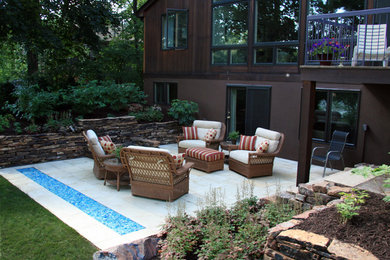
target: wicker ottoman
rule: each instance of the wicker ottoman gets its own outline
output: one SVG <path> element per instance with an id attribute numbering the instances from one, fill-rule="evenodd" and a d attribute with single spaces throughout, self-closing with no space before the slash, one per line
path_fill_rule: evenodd
<path id="1" fill-rule="evenodd" d="M 187 162 L 193 162 L 194 164 L 194 168 L 204 171 L 208 173 L 213 171 L 222 170 L 224 169 L 224 153 L 208 148 L 196 147 L 192 147 L 194 148 L 188 148 L 186 151 L 186 156 L 185 158 Z"/>

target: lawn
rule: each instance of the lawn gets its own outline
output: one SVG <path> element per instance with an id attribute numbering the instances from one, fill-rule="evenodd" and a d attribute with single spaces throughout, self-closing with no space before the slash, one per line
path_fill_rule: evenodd
<path id="1" fill-rule="evenodd" d="M 95 246 L 81 236 L 74 230 L 65 224 L 56 217 L 14 186 L 0 175 L 0 259 L 91 259 L 94 252 L 98 250 Z"/>

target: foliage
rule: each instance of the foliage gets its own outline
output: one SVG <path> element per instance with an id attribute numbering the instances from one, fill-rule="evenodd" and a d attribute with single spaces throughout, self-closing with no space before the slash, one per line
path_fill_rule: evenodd
<path id="1" fill-rule="evenodd" d="M 366 166 L 361 168 L 357 168 L 352 170 L 352 173 L 361 175 L 365 177 L 366 178 L 370 176 L 380 176 L 384 175 L 387 177 L 384 181 L 383 187 L 386 188 L 390 188 L 390 165 L 383 164 L 381 166 L 374 168 Z M 384 197 L 385 202 L 390 202 L 390 195 L 388 195 Z M 382 192 L 385 196 L 386 194 L 385 192 L 382 188 Z"/>
<path id="2" fill-rule="evenodd" d="M 162 240 L 160 240 L 161 254 L 161 259 L 260 259 L 263 254 L 264 247 L 268 233 L 268 229 L 281 222 L 287 221 L 297 213 L 292 206 L 282 204 L 277 202 L 266 205 L 258 202 L 257 198 L 253 196 L 251 192 L 244 191 L 249 197 L 243 198 L 239 200 L 229 209 L 221 203 L 220 194 L 215 190 L 207 194 L 206 203 L 203 204 L 203 208 L 196 212 L 196 217 L 189 216 L 182 212 L 175 216 L 170 216 L 167 220 L 162 229 Z"/>
<path id="3" fill-rule="evenodd" d="M 7 115 L 0 115 L 0 133 L 4 131 L 6 129 L 10 127 L 12 121 L 14 121 L 14 117 L 10 114 L 5 114 Z"/>
<path id="4" fill-rule="evenodd" d="M 62 112 L 55 112 L 52 114 L 48 116 L 48 119 L 46 124 L 44 124 L 43 129 L 46 131 L 50 132 L 50 131 L 54 132 L 58 131 L 62 127 L 72 126 L 73 124 L 73 120 L 70 111 L 66 111 Z"/>
<path id="5" fill-rule="evenodd" d="M 354 216 L 359 215 L 359 213 L 358 212 L 361 206 L 359 205 L 365 203 L 365 198 L 369 197 L 369 196 L 366 191 L 354 189 L 352 189 L 352 193 L 340 192 L 341 193 L 339 194 L 343 196 L 343 202 L 336 205 L 337 209 L 337 210 L 341 215 L 342 222 L 345 223 L 349 220 Z"/>
<path id="6" fill-rule="evenodd" d="M 117 145 L 115 151 L 114 149 L 114 153 L 117 159 L 118 158 L 120 161 L 120 152 L 123 147 L 122 145 Z"/>
<path id="7" fill-rule="evenodd" d="M 0 243 L 0 259 L 91 259 L 91 257 L 98 249 L 72 229 L 17 188 L 0 176 L 0 203 L 1 207 L 0 214 L 0 232 L 1 236 Z"/>
<path id="8" fill-rule="evenodd" d="M 228 139 L 231 140 L 236 140 L 238 139 L 240 135 L 239 131 L 233 131 L 228 134 Z"/>
<path id="9" fill-rule="evenodd" d="M 192 123 L 196 118 L 195 119 L 195 114 L 199 112 L 198 104 L 192 101 L 191 101 L 175 99 L 173 100 L 172 101 L 171 106 L 168 112 L 168 116 L 169 115 L 175 119 L 178 120 L 180 125 L 191 125 Z"/>
<path id="10" fill-rule="evenodd" d="M 33 122 L 41 119 L 54 112 L 56 107 L 59 103 L 59 92 L 53 92 L 41 91 L 38 85 L 27 86 L 22 84 L 16 87 L 14 94 L 17 98 L 16 103 L 14 104 L 8 104 L 7 107 L 9 109 L 18 117 L 26 119 Z"/>
<path id="11" fill-rule="evenodd" d="M 21 45 L 16 43 L 9 40 L 5 40 L 2 42 L 0 42 L 0 83 L 10 82 L 24 77 L 24 73 L 27 68 L 25 59 L 23 57 L 23 49 Z"/>
<path id="12" fill-rule="evenodd" d="M 71 88 L 71 92 L 64 99 L 71 105 L 74 113 L 78 115 L 86 115 L 91 113 L 98 109 L 104 108 L 108 107 L 114 111 L 118 111 L 126 109 L 129 103 L 145 103 L 145 94 L 138 87 L 133 84 L 116 84 L 111 81 L 105 81 L 100 83 L 97 81 L 91 81 Z"/>
<path id="13" fill-rule="evenodd" d="M 163 120 L 164 116 L 164 115 L 162 112 L 160 107 L 156 106 L 153 106 L 148 108 L 143 111 L 138 112 L 130 113 L 130 115 L 134 115 L 139 122 L 160 122 Z"/>
<path id="14" fill-rule="evenodd" d="M 314 42 L 309 51 L 310 56 L 315 56 L 323 54 L 326 55 L 334 55 L 337 59 L 341 54 L 342 58 L 345 54 L 345 52 L 349 47 L 349 45 L 344 46 L 344 45 L 340 43 L 333 38 L 330 38 L 326 37 L 322 39 L 317 40 L 319 41 Z"/>

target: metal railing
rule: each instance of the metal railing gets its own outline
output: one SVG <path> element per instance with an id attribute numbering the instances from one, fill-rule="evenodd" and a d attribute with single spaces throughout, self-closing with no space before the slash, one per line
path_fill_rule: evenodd
<path id="1" fill-rule="evenodd" d="M 383 8 L 354 11 L 339 13 L 316 15 L 307 16 L 305 56 L 305 65 L 312 65 L 340 65 L 338 66 L 350 65 L 354 66 L 358 65 L 373 66 L 380 65 L 387 66 L 390 53 L 389 43 L 390 37 L 390 7 Z"/>

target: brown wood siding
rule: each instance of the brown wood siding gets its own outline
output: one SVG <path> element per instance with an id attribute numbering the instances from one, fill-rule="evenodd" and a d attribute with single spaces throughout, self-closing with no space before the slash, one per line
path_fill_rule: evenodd
<path id="1" fill-rule="evenodd" d="M 253 38 L 251 32 L 248 41 L 248 66 L 212 66 L 210 61 L 211 49 L 212 0 L 199 0 L 195 1 L 185 0 L 178 1 L 172 0 L 161 0 L 155 2 L 152 7 L 147 9 L 144 14 L 145 35 L 144 38 L 145 45 L 144 60 L 144 71 L 145 75 L 162 75 L 171 74 L 187 76 L 193 75 L 206 74 L 215 78 L 220 78 L 220 74 L 238 73 L 261 74 L 290 73 L 299 73 L 298 64 L 294 65 L 254 65 L 252 57 L 253 49 Z M 161 50 L 161 16 L 166 13 L 167 8 L 178 9 L 187 9 L 189 12 L 188 35 L 188 48 L 184 50 Z M 252 7 L 248 19 L 253 20 L 254 12 Z M 250 22 L 249 32 L 253 31 L 252 22 Z M 250 6 L 254 6 L 254 0 L 250 0 Z M 242 79 L 247 78 L 243 74 Z"/>

